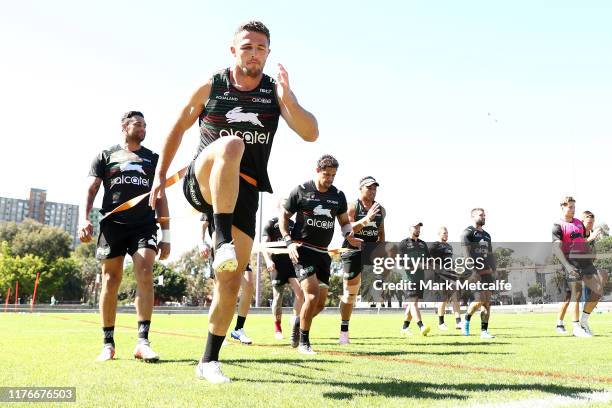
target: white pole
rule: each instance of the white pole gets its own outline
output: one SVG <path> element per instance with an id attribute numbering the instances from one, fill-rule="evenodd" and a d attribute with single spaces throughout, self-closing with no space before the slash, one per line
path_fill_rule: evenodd
<path id="1" fill-rule="evenodd" d="M 257 251 L 256 274 L 256 286 L 255 303 L 255 307 L 259 307 L 260 292 L 261 262 L 261 252 Z M 260 192 L 259 201 L 259 224 L 258 243 L 261 243 L 262 236 L 263 208 L 263 194 L 264 193 Z"/>

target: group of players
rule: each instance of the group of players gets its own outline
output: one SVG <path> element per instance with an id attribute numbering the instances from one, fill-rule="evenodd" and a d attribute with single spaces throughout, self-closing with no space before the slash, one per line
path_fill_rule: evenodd
<path id="1" fill-rule="evenodd" d="M 202 216 L 212 237 L 213 269 L 215 281 L 213 298 L 209 313 L 208 335 L 203 354 L 196 368 L 196 376 L 212 383 L 230 382 L 220 369 L 219 353 L 232 320 L 240 288 L 243 286 L 233 338 L 249 343 L 243 327 L 251 300 L 252 274 L 246 272 L 254 242 L 259 192 L 273 193 L 266 167 L 280 116 L 305 142 L 315 142 L 319 136 L 318 124 L 314 116 L 300 105 L 291 90 L 287 71 L 279 63 L 276 81 L 264 74 L 263 69 L 270 50 L 270 32 L 261 22 L 253 21 L 238 26 L 230 50 L 235 59 L 234 65 L 216 73 L 193 93 L 167 137 L 159 156 L 141 145 L 146 135 L 146 123 L 142 112 L 130 111 L 122 119 L 123 142 L 99 153 L 92 164 L 85 206 L 85 216 L 79 234 L 82 242 L 92 241 L 93 227 L 88 217 L 100 185 L 105 185 L 96 257 L 102 261 L 102 288 L 100 299 L 104 344 L 98 361 L 113 360 L 115 353 L 114 330 L 118 289 L 122 277 L 124 256 L 132 256 L 137 287 L 135 303 L 138 321 L 138 340 L 133 356 L 146 361 L 157 361 L 160 357 L 152 348 L 148 339 L 153 303 L 152 267 L 157 251 L 162 260 L 170 253 L 170 218 L 164 189 L 174 181 L 166 174 L 186 132 L 198 119 L 200 132 L 200 144 L 196 155 L 187 168 L 183 183 L 184 197 Z M 281 336 L 280 318 L 281 288 L 286 281 L 295 293 L 292 344 L 302 354 L 313 354 L 309 336 L 313 318 L 323 310 L 327 298 L 331 261 L 328 249 L 337 219 L 343 236 L 344 288 L 341 303 L 340 344 L 349 344 L 348 328 L 353 306 L 361 284 L 362 259 L 359 250 L 364 242 L 384 241 L 385 210 L 375 200 L 378 183 L 373 177 L 361 178 L 359 198 L 351 203 L 332 183 L 340 164 L 332 155 L 324 155 L 318 161 L 314 179 L 298 185 L 283 203 L 277 218 L 270 221 L 266 229 L 267 241 L 284 241 L 283 249 L 263 254 L 275 288 L 274 303 L 277 337 Z M 466 229 L 463 239 L 491 254 L 491 238 L 482 228 L 485 222 L 485 210 L 475 208 L 472 212 L 473 225 Z M 481 291 L 480 298 L 469 306 L 462 329 L 468 335 L 471 315 L 481 309 L 482 337 L 489 337 L 490 293 Z M 424 335 L 429 329 L 422 323 L 418 302 L 423 293 L 411 292 L 403 330 L 415 319 Z M 427 251 L 419 237 L 421 222 L 410 225 L 410 236 L 399 245 L 405 252 Z M 474 280 L 491 281 L 495 269 L 493 256 L 485 267 L 474 274 Z M 449 256 L 448 231 L 442 231 L 439 245 L 431 249 L 441 256 Z M 127 206 L 124 212 L 111 212 L 118 206 L 147 193 L 150 198 Z M 161 242 L 157 242 L 157 221 L 162 229 Z M 441 313 L 440 328 L 446 327 Z"/>

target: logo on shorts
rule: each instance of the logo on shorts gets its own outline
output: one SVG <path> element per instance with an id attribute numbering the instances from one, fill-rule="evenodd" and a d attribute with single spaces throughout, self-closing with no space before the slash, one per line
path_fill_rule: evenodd
<path id="1" fill-rule="evenodd" d="M 315 216 L 320 215 L 324 215 L 330 218 L 333 218 L 331 214 L 331 209 L 325 209 L 321 206 L 323 205 L 317 205 L 313 210 L 313 212 Z"/>
<path id="2" fill-rule="evenodd" d="M 102 257 L 104 257 L 110 254 L 111 250 L 111 248 L 109 247 L 98 247 L 96 251 L 97 256 Z"/>
<path id="3" fill-rule="evenodd" d="M 202 204 L 197 198 L 195 190 L 195 183 L 193 179 L 189 179 L 188 184 L 189 193 L 192 200 L 196 205 L 201 206 Z"/>
<path id="4" fill-rule="evenodd" d="M 235 107 L 226 113 L 227 122 L 232 123 L 247 122 L 257 126 L 264 127 L 258 118 L 258 114 L 256 113 L 242 112 L 243 107 Z"/>

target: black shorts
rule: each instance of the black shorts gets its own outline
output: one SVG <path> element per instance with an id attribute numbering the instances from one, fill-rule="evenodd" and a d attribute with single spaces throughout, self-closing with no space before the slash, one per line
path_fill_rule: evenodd
<path id="1" fill-rule="evenodd" d="M 300 245 L 297 250 L 299 257 L 299 263 L 295 267 L 295 271 L 297 278 L 300 282 L 313 275 L 315 275 L 321 284 L 329 286 L 331 258 L 327 252 L 321 252 L 310 249 Z"/>
<path id="2" fill-rule="evenodd" d="M 157 252 L 157 233 L 158 227 L 154 223 L 135 226 L 127 224 L 121 224 L 110 221 L 102 221 L 100 224 L 100 231 L 97 244 L 96 258 L 100 260 L 109 259 L 128 254 L 131 256 L 139 249 L 144 248 L 148 248 Z"/>
<path id="3" fill-rule="evenodd" d="M 597 275 L 598 274 L 597 270 L 592 261 L 587 261 L 583 260 L 583 261 L 570 260 L 570 264 L 575 267 L 580 277 L 574 277 L 571 275 L 567 274 L 568 278 L 567 277 L 568 282 L 578 281 L 587 276 Z"/>
<path id="4" fill-rule="evenodd" d="M 422 286 L 422 283 L 424 279 L 424 272 L 418 271 L 412 275 L 410 271 L 406 271 L 406 277 L 407 275 L 406 281 L 413 282 L 412 287 L 413 289 L 406 289 L 406 295 L 408 299 L 424 299 L 424 290 Z"/>
<path id="5" fill-rule="evenodd" d="M 239 183 L 239 191 L 231 224 L 254 239 L 255 235 L 256 217 L 259 200 L 259 193 L 256 188 L 241 177 Z M 206 214 L 209 221 L 209 232 L 214 231 L 213 206 L 206 202 L 201 193 L 196 177 L 194 169 L 195 160 L 190 163 L 184 179 L 183 186 L 184 195 L 191 206 L 200 212 Z"/>
<path id="6" fill-rule="evenodd" d="M 443 288 L 440 292 L 443 301 L 449 301 L 454 294 L 458 293 L 457 284 L 459 279 L 457 275 L 454 271 L 442 270 L 436 270 L 434 274 L 435 282 L 443 284 Z"/>
<path id="7" fill-rule="evenodd" d="M 359 252 L 354 253 L 347 257 L 342 257 L 343 265 L 343 280 L 351 280 L 355 278 L 361 274 L 363 270 L 363 264 L 362 255 L 361 251 L 357 251 Z"/>
<path id="8" fill-rule="evenodd" d="M 293 263 L 292 262 L 287 254 L 280 254 L 278 255 L 272 255 L 271 258 L 275 265 L 275 271 L 270 273 L 270 278 L 272 286 L 279 287 L 284 285 L 288 283 L 290 278 L 297 278 L 296 275 Z"/>

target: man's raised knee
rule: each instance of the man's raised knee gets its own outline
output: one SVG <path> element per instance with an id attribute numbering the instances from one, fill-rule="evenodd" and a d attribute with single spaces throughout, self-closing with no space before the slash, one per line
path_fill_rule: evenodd
<path id="1" fill-rule="evenodd" d="M 244 150 L 245 146 L 243 140 L 236 136 L 226 136 L 219 139 L 220 143 L 218 147 L 218 155 L 227 160 L 241 160 Z"/>

